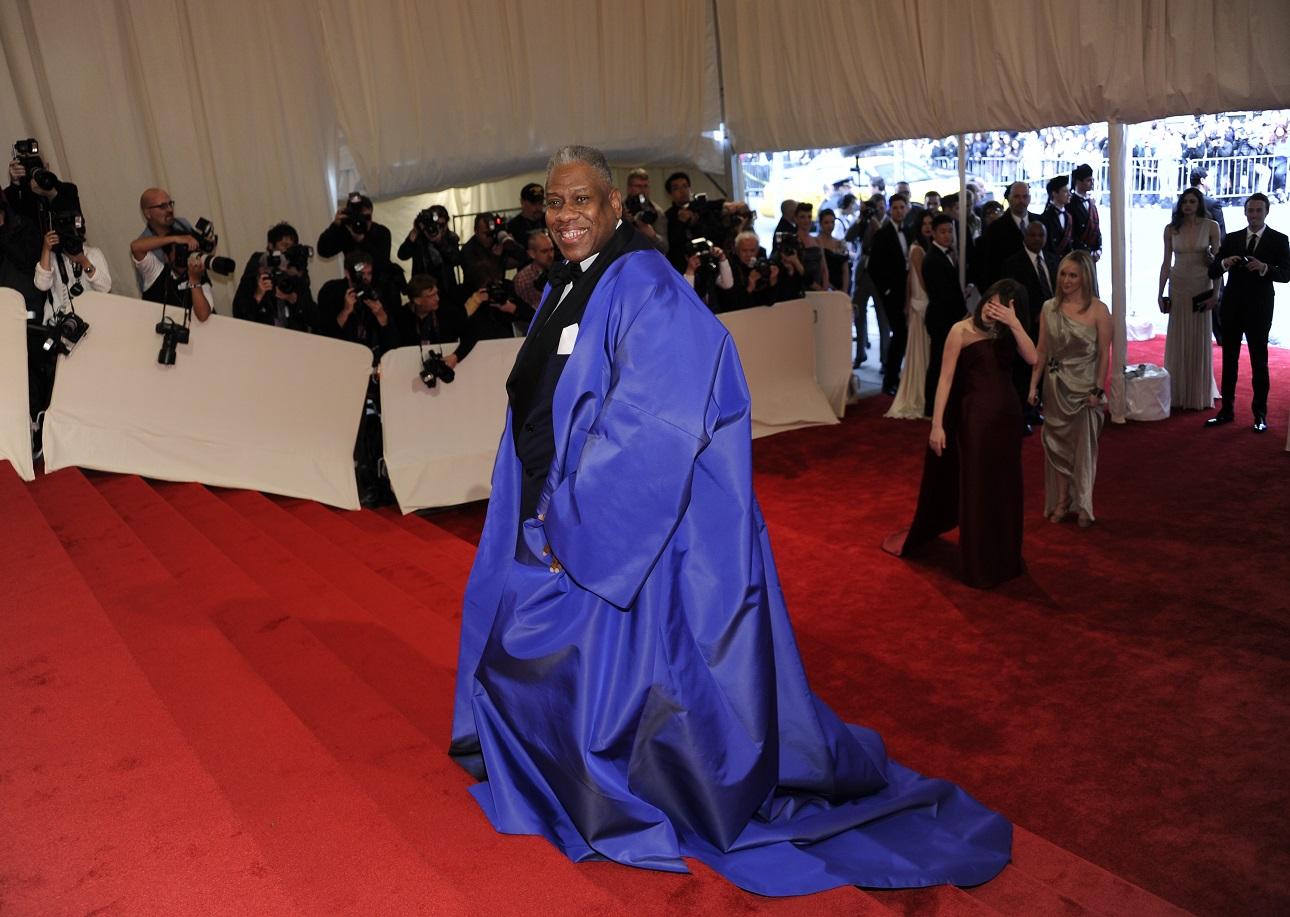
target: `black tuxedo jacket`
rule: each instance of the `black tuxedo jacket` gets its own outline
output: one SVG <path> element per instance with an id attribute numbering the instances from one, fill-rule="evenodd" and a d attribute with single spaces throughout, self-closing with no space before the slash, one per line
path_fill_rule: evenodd
<path id="1" fill-rule="evenodd" d="M 1274 298 L 1273 282 L 1290 282 L 1290 243 L 1286 235 L 1265 226 L 1253 256 L 1268 265 L 1268 270 L 1261 276 L 1238 265 L 1228 272 L 1223 297 L 1224 306 L 1239 305 L 1271 306 Z M 1216 277 L 1223 273 L 1222 260 L 1230 256 L 1247 254 L 1248 229 L 1226 235 L 1213 263 L 1209 266 L 1209 276 Z"/>
<path id="2" fill-rule="evenodd" d="M 901 309 L 904 305 L 904 296 L 907 280 L 907 265 L 905 255 L 897 235 L 898 229 L 888 219 L 874 235 L 867 268 L 883 299 L 885 305 L 890 298 Z"/>
<path id="3" fill-rule="evenodd" d="M 1040 218 L 1046 228 L 1047 238 L 1045 245 L 1045 251 L 1058 259 L 1062 258 L 1072 250 L 1074 236 L 1073 232 L 1074 220 L 1069 208 L 1066 209 L 1066 226 L 1063 228 L 1059 212 L 1056 207 L 1049 205 L 1045 209 Z"/>
<path id="4" fill-rule="evenodd" d="M 1024 247 L 1024 239 L 1022 233 L 1009 212 L 1005 212 L 982 233 L 978 245 L 978 254 L 980 261 L 979 286 L 983 293 L 988 286 L 1004 276 L 1003 265 L 1007 258 Z M 1039 214 L 1027 213 L 1027 221 L 1040 219 Z"/>
<path id="5" fill-rule="evenodd" d="M 954 324 L 966 315 L 966 306 L 962 288 L 959 282 L 958 269 L 936 245 L 931 245 L 923 262 L 922 271 L 924 284 L 929 300 L 925 316 L 925 325 L 930 336 L 934 339 L 945 339 Z"/>
<path id="6" fill-rule="evenodd" d="M 1073 192 L 1066 209 L 1074 220 L 1073 235 L 1073 248 L 1078 250 L 1095 251 L 1100 251 L 1102 247 L 1102 239 L 1100 225 L 1095 231 L 1088 228 L 1090 219 L 1088 201 Z"/>
<path id="7" fill-rule="evenodd" d="M 1045 300 L 1055 293 L 1057 258 L 1046 250 L 1040 253 L 1048 272 L 1049 294 L 1045 295 L 1035 268 L 1032 254 L 1024 248 L 1020 251 L 1015 253 L 1004 262 L 1002 277 L 1019 281 L 1026 288 L 1027 302 L 1024 308 L 1018 303 L 1017 313 L 1033 340 L 1037 337 L 1038 318 Z"/>

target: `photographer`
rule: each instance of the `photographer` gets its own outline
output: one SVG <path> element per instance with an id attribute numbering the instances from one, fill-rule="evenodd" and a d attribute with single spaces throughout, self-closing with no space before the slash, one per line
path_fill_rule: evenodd
<path id="1" fill-rule="evenodd" d="M 732 288 L 734 283 L 731 267 L 723 250 L 718 246 L 712 245 L 707 239 L 700 237 L 689 242 L 685 268 L 683 275 L 700 299 L 714 312 L 722 311 L 723 301 L 721 295 Z"/>
<path id="2" fill-rule="evenodd" d="M 529 183 L 524 186 L 520 195 L 520 212 L 511 218 L 506 225 L 506 230 L 513 238 L 522 242 L 528 239 L 531 232 L 545 229 L 544 207 L 545 197 L 543 186 L 537 183 Z"/>
<path id="3" fill-rule="evenodd" d="M 473 235 L 462 247 L 461 256 L 464 278 L 463 285 L 466 290 L 476 290 L 504 279 L 506 270 L 519 267 L 527 258 L 524 249 L 505 231 L 503 218 L 491 213 L 481 213 L 475 217 Z"/>
<path id="4" fill-rule="evenodd" d="M 12 160 L 9 165 L 10 184 L 6 187 L 4 194 L 11 208 L 42 228 L 40 213 L 54 211 L 81 212 L 77 185 L 61 181 L 47 166 L 40 154 L 37 142 L 31 138 L 15 142 Z"/>
<path id="5" fill-rule="evenodd" d="M 469 354 L 477 342 L 477 334 L 471 316 L 477 313 L 487 293 L 479 290 L 467 300 L 465 306 L 442 302 L 436 279 L 430 275 L 414 275 L 409 284 L 410 295 L 408 305 L 396 313 L 399 347 L 457 342 L 455 350 L 442 358 L 449 369 L 455 369 Z"/>
<path id="6" fill-rule="evenodd" d="M 68 214 L 69 219 L 53 221 L 55 227 L 44 235 L 40 258 L 35 267 L 33 281 L 36 288 L 47 293 L 46 319 L 52 312 L 66 309 L 84 290 L 86 283 L 93 291 L 106 293 L 111 291 L 111 276 L 105 258 L 98 248 L 84 244 L 84 224 L 79 214 Z"/>
<path id="7" fill-rule="evenodd" d="M 332 222 L 319 236 L 316 246 L 318 257 L 328 258 L 341 253 L 347 254 L 356 250 L 367 252 L 377 265 L 382 266 L 389 262 L 392 243 L 391 233 L 386 226 L 372 221 L 373 205 L 370 198 L 355 191 L 339 207 Z"/>
<path id="8" fill-rule="evenodd" d="M 362 344 L 373 351 L 373 365 L 378 364 L 381 354 L 398 345 L 397 330 L 392 317 L 399 307 L 398 299 L 392 299 L 388 289 L 382 291 L 375 281 L 376 272 L 371 254 L 361 250 L 351 250 L 344 257 L 345 278 L 328 281 L 320 290 L 318 301 L 318 324 L 315 332 L 331 337 Z"/>
<path id="9" fill-rule="evenodd" d="M 459 299 L 455 269 L 461 262 L 460 239 L 449 227 L 449 213 L 442 205 L 433 205 L 419 213 L 414 219 L 412 228 L 398 250 L 397 258 L 412 261 L 412 276 L 429 274 L 437 279 L 440 293 L 446 300 L 455 301 Z"/>
<path id="10" fill-rule="evenodd" d="M 650 197 L 650 180 L 648 171 L 642 168 L 634 168 L 628 173 L 623 200 L 623 219 L 632 223 L 654 246 L 665 258 L 669 252 L 669 245 L 665 234 L 658 232 L 656 227 L 660 212 L 657 205 Z"/>
<path id="11" fill-rule="evenodd" d="M 33 282 L 33 269 L 41 252 L 41 237 L 35 223 L 13 210 L 6 199 L 0 200 L 0 287 L 8 287 L 16 290 L 24 297 L 30 321 L 41 321 L 44 297 L 36 288 Z"/>
<path id="12" fill-rule="evenodd" d="M 797 232 L 777 232 L 770 263 L 778 268 L 778 280 L 775 290 L 775 302 L 802 298 L 809 284 L 806 267 L 803 258 L 803 248 Z"/>
<path id="13" fill-rule="evenodd" d="M 207 251 L 214 248 L 216 238 L 212 232 L 200 234 L 184 221 L 174 217 L 174 202 L 163 188 L 149 188 L 141 195 L 140 208 L 147 225 L 143 233 L 131 242 L 130 248 L 142 298 L 148 301 L 190 308 L 199 321 L 206 321 L 212 312 L 213 293 L 207 273 L 206 265 L 215 261 L 206 257 Z M 222 266 L 226 261 L 230 274 L 233 266 L 231 259 L 218 259 Z"/>
<path id="14" fill-rule="evenodd" d="M 691 182 L 687 173 L 678 171 L 670 175 L 665 182 L 665 188 L 672 202 L 665 214 L 666 222 L 666 234 L 670 261 L 679 272 L 684 273 L 688 259 L 688 243 L 695 237 L 707 237 L 703 230 L 704 207 L 696 207 L 694 197 L 691 192 Z"/>
<path id="15" fill-rule="evenodd" d="M 535 313 L 534 309 L 522 302 L 512 281 L 504 279 L 487 283 L 468 299 L 465 305 L 480 339 L 499 339 L 515 337 L 523 337 Z"/>
<path id="16" fill-rule="evenodd" d="M 732 277 L 733 282 L 725 297 L 725 311 L 771 305 L 778 300 L 780 267 L 768 259 L 756 233 L 746 229 L 736 237 L 733 249 L 735 256 L 731 261 Z"/>
<path id="17" fill-rule="evenodd" d="M 530 232 L 527 238 L 527 252 L 530 259 L 529 263 L 519 270 L 514 279 L 516 296 L 535 313 L 539 307 L 548 272 L 555 259 L 555 246 L 545 228 Z"/>
<path id="18" fill-rule="evenodd" d="M 253 254 L 248 261 L 233 300 L 233 311 L 236 318 L 307 332 L 312 331 L 317 323 L 317 306 L 313 298 L 308 270 L 312 249 L 299 244 L 297 231 L 290 224 L 279 223 L 269 229 L 266 237 L 267 249 Z"/>

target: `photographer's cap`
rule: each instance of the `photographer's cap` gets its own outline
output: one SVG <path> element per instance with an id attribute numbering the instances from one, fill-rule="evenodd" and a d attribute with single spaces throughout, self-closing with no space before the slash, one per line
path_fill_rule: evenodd
<path id="1" fill-rule="evenodd" d="M 520 192 L 520 197 L 522 201 L 533 203 L 539 203 L 543 202 L 545 196 L 544 187 L 540 184 L 534 182 L 525 185 Z"/>

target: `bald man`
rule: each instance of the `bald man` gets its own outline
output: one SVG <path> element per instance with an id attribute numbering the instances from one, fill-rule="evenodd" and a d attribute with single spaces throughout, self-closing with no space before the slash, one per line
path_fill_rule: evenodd
<path id="1" fill-rule="evenodd" d="M 141 297 L 145 300 L 173 305 L 188 305 L 184 292 L 191 291 L 191 308 L 198 321 L 206 321 L 211 314 L 212 290 L 201 261 L 198 242 L 187 222 L 174 216 L 174 200 L 164 188 L 148 188 L 140 197 L 140 209 L 147 228 L 129 245 L 138 280 Z M 189 256 L 185 264 L 174 264 L 175 245 L 187 246 Z"/>

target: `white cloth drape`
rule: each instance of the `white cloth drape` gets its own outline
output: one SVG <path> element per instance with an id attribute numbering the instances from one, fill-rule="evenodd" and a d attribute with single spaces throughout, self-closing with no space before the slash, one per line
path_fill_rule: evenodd
<path id="1" fill-rule="evenodd" d="M 735 148 L 742 151 L 814 148 L 993 129 L 1029 129 L 1113 119 L 1128 123 L 1176 114 L 1290 107 L 1290 22 L 1283 0 L 1087 0 L 1076 5 L 1062 0 L 916 0 L 898 4 L 877 0 L 802 0 L 789 4 L 717 0 L 724 77 L 726 122 Z"/>
<path id="2" fill-rule="evenodd" d="M 26 325 L 26 306 L 21 296 L 13 290 L 0 288 L 0 461 L 9 461 L 22 479 L 31 481 L 34 477 L 28 398 Z"/>

